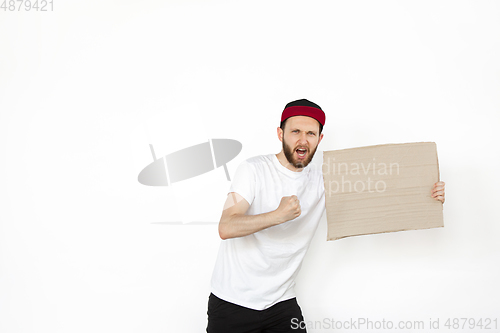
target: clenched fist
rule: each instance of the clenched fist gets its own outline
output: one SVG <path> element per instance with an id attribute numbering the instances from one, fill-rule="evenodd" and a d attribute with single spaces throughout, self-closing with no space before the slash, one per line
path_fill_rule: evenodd
<path id="1" fill-rule="evenodd" d="M 281 223 L 294 219 L 301 215 L 300 203 L 296 195 L 291 195 L 293 196 L 288 196 L 282 197 L 280 204 L 276 211 L 278 218 Z"/>

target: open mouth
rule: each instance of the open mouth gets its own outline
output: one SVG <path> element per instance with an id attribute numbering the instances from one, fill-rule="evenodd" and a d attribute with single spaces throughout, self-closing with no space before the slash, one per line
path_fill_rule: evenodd
<path id="1" fill-rule="evenodd" d="M 299 148 L 297 149 L 296 150 L 297 155 L 301 158 L 305 157 L 307 153 L 307 149 Z"/>

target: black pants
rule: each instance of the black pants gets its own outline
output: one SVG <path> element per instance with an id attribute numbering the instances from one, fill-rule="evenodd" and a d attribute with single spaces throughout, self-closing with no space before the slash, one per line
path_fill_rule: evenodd
<path id="1" fill-rule="evenodd" d="M 306 333 L 306 329 L 300 329 L 300 323 L 304 321 L 301 310 L 295 298 L 280 302 L 264 310 L 257 310 L 251 309 L 228 302 L 217 297 L 211 293 L 208 302 L 208 318 L 207 333 L 283 333 L 287 332 L 294 333 Z"/>

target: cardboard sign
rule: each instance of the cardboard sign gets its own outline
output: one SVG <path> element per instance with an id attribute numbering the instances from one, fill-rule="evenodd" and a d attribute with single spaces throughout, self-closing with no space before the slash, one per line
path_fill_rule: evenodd
<path id="1" fill-rule="evenodd" d="M 418 143 L 388 144 L 329 151 L 324 151 L 322 167 L 325 191 L 328 232 L 327 240 L 335 240 L 351 236 L 410 230 L 444 227 L 443 218 L 443 203 L 431 197 L 431 190 L 435 183 L 439 181 L 439 173 L 436 143 L 432 142 L 416 142 Z"/>

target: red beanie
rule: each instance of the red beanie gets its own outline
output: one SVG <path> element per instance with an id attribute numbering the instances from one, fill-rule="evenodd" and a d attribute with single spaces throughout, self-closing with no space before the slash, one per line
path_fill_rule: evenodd
<path id="1" fill-rule="evenodd" d="M 316 104 L 305 99 L 301 99 L 288 103 L 282 113 L 281 122 L 285 120 L 290 117 L 297 116 L 307 116 L 311 117 L 315 119 L 324 127 L 325 121 L 325 114 L 319 105 Z"/>

